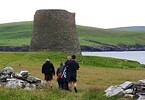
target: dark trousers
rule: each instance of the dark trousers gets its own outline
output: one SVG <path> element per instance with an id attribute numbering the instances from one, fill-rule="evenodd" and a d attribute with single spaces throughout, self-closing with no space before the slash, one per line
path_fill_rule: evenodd
<path id="1" fill-rule="evenodd" d="M 68 82 L 67 82 L 66 78 L 60 78 L 59 80 L 58 78 L 58 83 L 59 89 L 69 90 L 68 86 Z"/>
<path id="2" fill-rule="evenodd" d="M 58 82 L 59 89 L 63 89 L 63 78 L 60 78 L 59 77 Z"/>
<path id="3" fill-rule="evenodd" d="M 63 89 L 68 90 L 69 90 L 68 83 L 68 82 L 66 78 L 63 78 Z"/>

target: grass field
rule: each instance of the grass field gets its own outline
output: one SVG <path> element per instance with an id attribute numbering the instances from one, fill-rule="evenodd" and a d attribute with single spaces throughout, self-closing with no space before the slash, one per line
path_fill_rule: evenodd
<path id="1" fill-rule="evenodd" d="M 77 26 L 77 31 L 79 35 L 79 38 L 81 45 L 86 45 L 93 46 L 91 45 L 98 46 L 98 44 L 94 44 L 84 41 L 87 40 L 92 40 L 97 41 L 103 43 L 105 43 L 111 45 L 115 45 L 115 46 L 119 44 L 133 45 L 137 43 L 140 44 L 145 44 L 145 33 L 143 32 L 138 32 L 122 31 L 118 31 L 106 29 L 101 29 L 90 27 L 81 26 Z"/>
<path id="2" fill-rule="evenodd" d="M 138 44 L 144 45 L 145 43 L 145 32 L 138 32 L 122 31 L 118 31 L 106 29 L 102 29 L 90 27 L 82 26 L 77 25 L 77 31 L 79 39 L 81 45 L 88 46 L 100 46 L 101 44 L 96 43 L 88 41 L 91 40 L 96 41 L 98 42 L 107 44 L 112 45 L 124 44 L 129 45 L 133 45 L 137 43 Z M 20 22 L 14 23 L 0 24 L 0 46 L 26 46 L 30 45 L 31 38 L 33 29 L 33 22 L 29 21 L 31 22 Z"/>
<path id="3" fill-rule="evenodd" d="M 0 97 L 4 100 L 56 100 L 115 100 L 120 97 L 116 97 L 108 98 L 103 96 L 103 93 L 105 89 L 112 85 L 117 85 L 125 82 L 126 81 L 131 81 L 135 82 L 145 77 L 144 70 L 140 69 L 141 66 L 145 66 L 136 62 L 117 59 L 108 58 L 102 57 L 93 57 L 81 56 L 77 56 L 77 61 L 78 61 L 80 65 L 80 69 L 78 72 L 78 93 L 62 91 L 58 89 L 58 86 L 56 81 L 56 77 L 55 76 L 53 82 L 54 86 L 52 90 L 44 89 L 39 90 L 29 91 L 18 89 L 11 89 L 1 88 L 0 91 Z M 22 70 L 28 70 L 31 74 L 33 76 L 43 79 L 43 74 L 41 74 L 41 67 L 43 63 L 44 63 L 46 58 L 49 58 L 54 65 L 56 70 L 59 65 L 60 62 L 65 62 L 66 58 L 69 54 L 60 53 L 46 52 L 16 52 L 1 52 L 0 55 L 0 69 L 4 68 L 5 67 L 10 66 L 15 69 L 14 70 L 15 72 L 19 72 Z"/>
<path id="4" fill-rule="evenodd" d="M 23 46 L 28 45 L 26 46 L 30 45 L 30 42 L 32 33 L 32 29 L 33 27 L 32 22 L 19 22 L 17 23 L 12 23 L 4 24 L 0 24 L 0 45 L 3 46 Z"/>
<path id="5" fill-rule="evenodd" d="M 53 81 L 54 86 L 52 90 L 44 89 L 37 90 L 31 91 L 27 91 L 20 89 L 14 89 L 0 88 L 0 98 L 3 100 L 115 100 L 121 97 L 114 97 L 108 98 L 103 96 L 105 89 L 112 85 L 117 85 L 125 82 L 126 81 L 130 81 L 135 82 L 145 77 L 144 70 L 140 68 L 145 66 L 145 65 L 142 65 L 137 62 L 133 61 L 123 60 L 111 58 L 99 57 L 77 56 L 77 60 L 80 65 L 80 69 L 78 72 L 78 93 L 62 91 L 59 91 L 55 76 Z M 0 52 L 0 69 L 11 66 L 10 67 L 14 68 L 14 72 L 18 72 L 22 70 L 28 70 L 31 74 L 33 76 L 43 79 L 43 75 L 41 73 L 41 67 L 44 62 L 46 58 L 49 58 L 54 65 L 56 70 L 60 62 L 66 62 L 66 57 L 70 54 L 47 52 Z M 132 45 L 137 43 L 140 44 L 145 44 L 145 33 L 141 32 L 135 32 L 117 31 L 101 29 L 91 27 L 81 26 L 77 26 L 77 31 L 79 39 L 81 45 L 90 46 L 97 46 L 102 45 L 88 41 L 91 40 L 112 45 L 125 44 Z M 0 46 L 29 46 L 30 44 L 33 27 L 33 22 L 18 22 L 15 23 L 0 24 Z"/>

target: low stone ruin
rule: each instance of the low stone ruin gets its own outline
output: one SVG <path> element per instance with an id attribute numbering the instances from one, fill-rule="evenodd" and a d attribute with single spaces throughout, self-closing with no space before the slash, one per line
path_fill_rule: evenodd
<path id="1" fill-rule="evenodd" d="M 139 82 L 133 82 L 127 81 L 122 84 L 114 86 L 110 86 L 109 88 L 105 90 L 105 96 L 110 97 L 114 96 L 119 95 L 126 97 L 128 97 L 132 99 L 134 98 L 138 100 L 145 100 L 145 79 L 141 80 L 137 81 Z"/>
<path id="2" fill-rule="evenodd" d="M 7 68 L 3 68 L 0 72 L 0 87 L 4 87 L 15 88 L 21 88 L 25 90 L 31 90 L 40 89 L 46 87 L 46 82 L 38 78 L 31 76 L 30 77 L 30 73 L 27 71 L 22 71 L 19 73 L 14 73 L 14 72 L 13 68 L 9 67 L 5 67 Z"/>

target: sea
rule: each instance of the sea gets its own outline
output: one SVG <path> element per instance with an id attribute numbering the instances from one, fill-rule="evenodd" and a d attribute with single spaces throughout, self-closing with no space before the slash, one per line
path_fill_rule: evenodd
<path id="1" fill-rule="evenodd" d="M 82 55 L 85 56 L 95 56 L 108 57 L 115 58 L 124 59 L 128 60 L 137 61 L 141 64 L 145 64 L 145 51 L 114 51 L 112 52 L 82 52 Z"/>

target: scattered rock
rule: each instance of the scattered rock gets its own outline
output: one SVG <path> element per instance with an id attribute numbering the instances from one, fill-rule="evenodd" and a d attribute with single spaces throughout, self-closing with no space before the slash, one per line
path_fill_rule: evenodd
<path id="1" fill-rule="evenodd" d="M 9 67 L 5 67 L 7 68 L 3 68 L 0 72 L 0 87 L 4 87 L 15 88 L 21 88 L 25 90 L 32 90 L 44 88 L 47 86 L 46 82 L 38 78 L 32 76 L 28 76 L 30 75 L 29 71 L 22 71 L 19 73 L 14 73 L 13 68 Z"/>
<path id="2" fill-rule="evenodd" d="M 145 95 L 139 95 L 139 98 L 136 100 L 145 100 Z"/>
<path id="3" fill-rule="evenodd" d="M 122 95 L 123 94 L 123 90 L 122 87 L 118 86 L 111 86 L 111 88 L 110 86 L 108 90 L 106 90 L 106 94 L 104 94 L 108 97 L 111 97 L 116 95 L 120 95 L 118 94 Z"/>
<path id="4" fill-rule="evenodd" d="M 121 95 L 125 97 L 136 98 L 138 100 L 145 100 L 145 79 L 141 80 L 139 80 L 139 81 L 134 83 L 129 81 L 127 81 L 122 84 L 114 86 L 110 86 L 109 88 L 104 91 L 105 92 L 105 96 L 110 97 L 118 95 Z"/>
<path id="5" fill-rule="evenodd" d="M 126 89 L 133 85 L 133 82 L 127 81 L 126 82 L 120 85 L 118 86 L 120 86 L 124 89 Z"/>
<path id="6" fill-rule="evenodd" d="M 3 68 L 1 71 L 1 75 L 2 74 L 6 75 L 5 74 L 11 75 L 13 72 L 13 68 L 9 67 L 5 67 L 7 68 Z"/>

